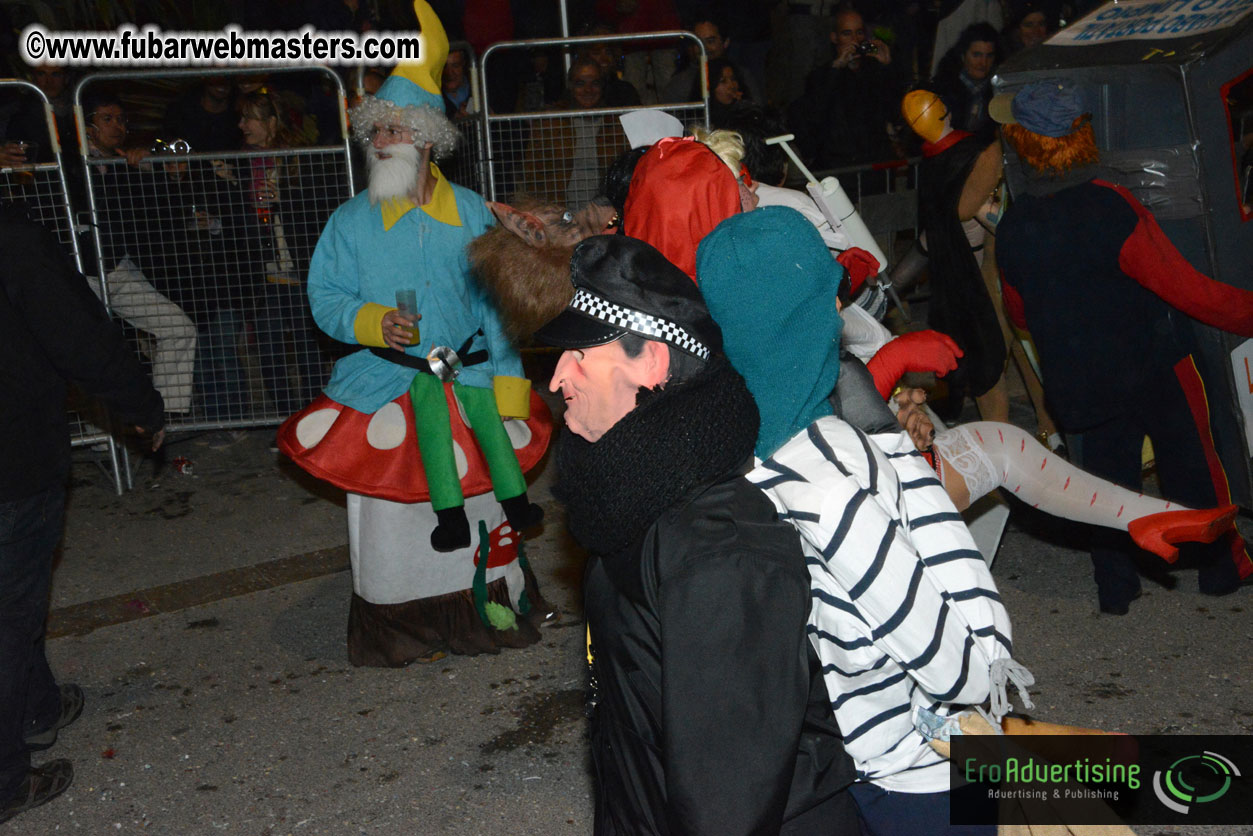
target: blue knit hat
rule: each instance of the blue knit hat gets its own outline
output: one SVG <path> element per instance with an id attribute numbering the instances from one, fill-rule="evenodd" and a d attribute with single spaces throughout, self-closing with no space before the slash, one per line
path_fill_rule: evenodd
<path id="1" fill-rule="evenodd" d="M 846 271 L 832 257 L 815 228 L 796 210 L 784 207 L 767 207 L 727 218 L 702 240 L 697 253 L 697 277 L 710 312 L 722 330 L 724 351 L 735 368 L 743 375 L 762 415 L 755 453 L 763 460 L 816 419 L 834 413 L 828 401 L 839 373 L 839 350 L 842 321 L 836 309 L 837 292 Z"/>

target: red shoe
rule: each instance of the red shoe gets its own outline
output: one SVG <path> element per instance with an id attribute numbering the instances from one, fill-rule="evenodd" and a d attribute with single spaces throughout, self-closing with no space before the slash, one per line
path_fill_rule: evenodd
<path id="1" fill-rule="evenodd" d="M 1131 521 L 1128 525 L 1128 532 L 1139 547 L 1155 554 L 1172 563 L 1178 558 L 1178 550 L 1173 544 L 1187 542 L 1209 543 L 1233 528 L 1234 522 L 1238 509 L 1234 504 L 1217 508 L 1192 510 L 1166 511 L 1148 515 Z"/>

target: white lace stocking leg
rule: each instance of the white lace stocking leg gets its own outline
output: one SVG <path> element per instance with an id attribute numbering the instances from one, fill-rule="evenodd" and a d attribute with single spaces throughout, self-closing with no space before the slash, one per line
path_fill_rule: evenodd
<path id="1" fill-rule="evenodd" d="M 933 444 L 948 466 L 961 473 L 966 482 L 972 503 L 996 487 L 1002 487 L 1027 503 L 1052 515 L 1087 523 L 1125 530 L 1129 522 L 1140 517 L 1169 510 L 1183 510 L 1184 506 L 1130 491 L 1084 471 L 1046 449 L 1025 431 L 1013 425 L 994 422 L 973 422 L 938 433 Z"/>

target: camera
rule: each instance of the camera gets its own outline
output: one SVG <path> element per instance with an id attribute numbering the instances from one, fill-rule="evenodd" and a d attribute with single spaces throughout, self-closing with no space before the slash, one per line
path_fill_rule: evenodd
<path id="1" fill-rule="evenodd" d="M 855 51 L 857 55 L 862 56 L 876 54 L 878 50 L 877 45 L 870 41 L 863 41 L 856 44 Z"/>

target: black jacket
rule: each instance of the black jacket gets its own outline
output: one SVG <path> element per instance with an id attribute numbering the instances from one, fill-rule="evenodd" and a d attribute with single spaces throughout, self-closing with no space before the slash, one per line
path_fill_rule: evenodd
<path id="1" fill-rule="evenodd" d="M 900 96 L 892 72 L 868 56 L 861 59 L 858 70 L 826 66 L 817 68 L 807 76 L 804 95 L 792 104 L 789 111 L 789 122 L 806 157 L 818 168 L 837 168 L 894 159 L 896 155 L 886 131 L 887 123 L 896 121 Z"/>
<path id="2" fill-rule="evenodd" d="M 67 381 L 73 381 L 108 404 L 120 421 L 155 431 L 163 426 L 163 401 L 82 275 L 76 272 L 55 237 L 42 227 L 23 218 L 16 209 L 0 208 L 0 273 L 0 432 L 3 454 L 0 458 L 0 502 L 31 496 L 66 479 L 69 468 L 69 439 L 66 409 Z"/>
<path id="3" fill-rule="evenodd" d="M 714 834 L 854 832 L 857 826 L 844 791 L 855 775 L 832 716 L 821 674 L 805 634 L 811 586 L 795 529 L 778 519 L 772 502 L 741 475 L 757 435 L 758 414 L 742 378 L 717 354 L 704 372 L 689 381 L 642 393 L 635 409 L 592 444 L 565 433 L 559 446 L 557 496 L 568 506 L 570 531 L 591 553 L 583 592 L 593 652 L 592 752 L 597 780 L 596 834 Z M 804 819 L 803 828 L 785 829 Z"/>
<path id="4" fill-rule="evenodd" d="M 854 779 L 805 633 L 810 583 L 793 529 L 778 522 L 774 507 L 760 490 L 738 477 L 717 484 L 660 518 L 643 538 L 637 554 L 590 560 L 584 599 L 594 648 L 598 699 L 592 731 L 592 753 L 599 786 L 596 826 L 597 834 L 739 834 L 780 832 L 784 822 L 830 799 Z M 815 699 L 807 702 L 812 676 L 817 685 Z M 828 832 L 842 832 L 837 817 Z"/>

